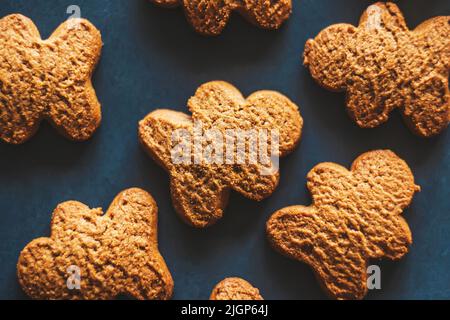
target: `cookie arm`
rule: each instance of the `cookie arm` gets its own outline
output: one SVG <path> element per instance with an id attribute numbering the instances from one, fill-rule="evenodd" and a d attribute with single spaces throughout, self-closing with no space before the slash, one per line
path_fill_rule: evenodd
<path id="1" fill-rule="evenodd" d="M 314 79 L 322 86 L 333 91 L 341 91 L 345 90 L 347 77 L 352 70 L 352 64 L 351 60 L 352 52 L 352 40 L 357 30 L 353 25 L 347 24 L 335 24 L 321 31 L 315 39 L 311 39 L 306 42 L 304 52 L 304 64 L 309 70 Z"/>

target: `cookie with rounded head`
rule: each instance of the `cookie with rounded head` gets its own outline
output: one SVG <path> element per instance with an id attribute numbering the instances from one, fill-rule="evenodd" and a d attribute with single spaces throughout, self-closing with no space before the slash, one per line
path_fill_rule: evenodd
<path id="1" fill-rule="evenodd" d="M 234 277 L 232 278 L 227 278 L 218 283 L 214 288 L 210 296 L 210 300 L 263 300 L 263 298 L 260 294 L 259 290 L 251 285 L 250 283 L 243 279 Z"/>
<path id="2" fill-rule="evenodd" d="M 31 138 L 37 130 L 41 121 L 45 119 L 51 122 L 53 126 L 65 136 L 72 140 L 81 141 L 89 139 L 100 124 L 101 118 L 101 109 L 91 82 L 91 76 L 101 54 L 102 42 L 100 32 L 88 21 L 84 19 L 71 19 L 61 24 L 47 40 L 42 40 L 38 30 L 31 20 L 19 14 L 13 14 L 0 19 L 0 139 L 10 144 L 21 144 Z"/>
<path id="3" fill-rule="evenodd" d="M 237 11 L 250 22 L 259 27 L 266 29 L 278 29 L 289 17 L 292 11 L 292 0 L 269 1 L 265 0 L 176 0 L 149 0 L 157 5 L 168 8 L 182 6 L 186 16 L 195 31 L 201 34 L 212 36 L 219 35 L 223 30 L 227 24 L 232 12 Z"/>
<path id="4" fill-rule="evenodd" d="M 267 223 L 267 236 L 276 250 L 292 258 L 306 263 L 312 267 L 321 283 L 330 296 L 337 299 L 361 299 L 367 294 L 367 267 L 370 259 L 388 258 L 394 260 L 399 259 L 407 253 L 412 242 L 412 236 L 407 223 L 401 216 L 403 210 L 411 203 L 414 193 L 421 189 L 414 183 L 414 177 L 408 165 L 391 151 L 372 151 L 359 156 L 352 165 L 350 171 L 336 163 L 321 163 L 311 170 L 307 177 L 307 186 L 312 195 L 312 205 L 307 207 L 299 205 L 284 208 L 274 213 Z"/>
<path id="5" fill-rule="evenodd" d="M 278 158 L 286 155 L 295 149 L 300 139 L 303 121 L 296 105 L 286 97 L 274 91 L 261 91 L 254 93 L 245 99 L 239 91 L 228 82 L 214 81 L 202 85 L 187 104 L 193 116 L 169 110 L 156 110 L 145 117 L 139 124 L 139 138 L 144 148 L 153 159 L 169 172 L 172 199 L 176 210 L 185 221 L 196 227 L 207 227 L 222 217 L 224 209 L 228 201 L 229 190 L 233 189 L 250 199 L 259 201 L 271 195 L 278 185 L 279 175 L 277 168 Z"/>
<path id="6" fill-rule="evenodd" d="M 27 295 L 34 299 L 111 299 L 121 294 L 129 295 L 138 299 L 168 299 L 172 296 L 173 280 L 163 258 L 158 251 L 157 234 L 157 206 L 151 195 L 141 189 L 133 188 L 121 192 L 113 201 L 105 215 L 101 209 L 91 209 L 80 202 L 70 201 L 59 204 L 53 214 L 50 237 L 35 239 L 24 248 L 20 255 L 17 266 L 17 273 L 20 284 Z"/>
<path id="7" fill-rule="evenodd" d="M 379 2 L 370 6 L 362 16 L 358 27 L 348 24 L 336 24 L 322 30 L 316 38 L 307 41 L 304 53 L 304 63 L 309 69 L 314 79 L 325 88 L 335 91 L 345 91 L 347 95 L 347 110 L 352 119 L 362 128 L 374 128 L 387 121 L 391 110 L 399 109 L 411 130 L 420 136 L 429 137 L 441 133 L 450 123 L 450 95 L 448 85 L 450 62 L 450 16 L 435 17 L 423 23 L 413 30 L 409 30 L 404 18 L 396 4 L 389 2 Z"/>

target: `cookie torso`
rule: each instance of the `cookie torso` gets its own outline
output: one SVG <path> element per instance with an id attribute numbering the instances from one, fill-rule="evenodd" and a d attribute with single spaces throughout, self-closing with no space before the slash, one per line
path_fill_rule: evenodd
<path id="1" fill-rule="evenodd" d="M 25 17 L 15 13 L 0 20 L 0 138 L 8 143 L 19 144 L 28 140 L 37 130 L 42 119 L 47 119 L 63 134 L 72 140 L 85 140 L 89 138 L 100 124 L 101 116 L 100 106 L 91 83 L 91 75 L 100 56 L 102 44 L 100 32 L 89 22 L 83 19 L 71 19 L 60 25 L 48 40 L 42 40 L 38 31 L 32 21 Z"/>
<path id="2" fill-rule="evenodd" d="M 171 7 L 182 6 L 189 21 L 195 30 L 199 33 L 206 35 L 217 35 L 221 33 L 226 25 L 232 12 L 237 11 L 248 20 L 252 23 L 262 28 L 269 29 L 278 29 L 289 17 L 292 11 L 292 0 L 271 1 L 259 0 L 193 0 L 151 0 L 151 2 L 164 7 Z"/>
<path id="3" fill-rule="evenodd" d="M 325 29 L 313 40 L 308 40 L 305 47 L 304 61 L 314 79 L 321 85 L 330 90 L 347 92 L 347 109 L 350 115 L 359 126 L 365 128 L 373 128 L 387 121 L 391 110 L 400 109 L 407 124 L 416 134 L 427 137 L 438 134 L 447 127 L 450 120 L 450 96 L 448 88 L 448 82 L 450 62 L 450 17 L 436 17 L 425 22 L 412 31 L 409 30 L 402 14 L 394 3 L 379 3 L 370 6 L 362 16 L 358 28 L 348 24 L 336 24 Z"/>
<path id="4" fill-rule="evenodd" d="M 91 209 L 79 202 L 73 201 L 64 202 L 55 209 L 52 220 L 50 237 L 36 239 L 29 243 L 20 254 L 17 267 L 19 281 L 26 294 L 35 299 L 111 299 L 122 293 L 140 299 L 167 299 L 171 297 L 173 288 L 173 281 L 165 263 L 158 250 L 157 241 L 157 206 L 152 197 L 145 191 L 138 189 L 129 189 L 118 194 L 105 215 L 101 209 Z M 78 272 L 80 285 L 78 289 L 74 284 L 73 272 Z"/>
<path id="5" fill-rule="evenodd" d="M 401 216 L 403 209 L 409 205 L 415 192 L 420 188 L 414 184 L 414 178 L 407 164 L 390 151 L 374 151 L 363 154 L 355 160 L 350 171 L 334 163 L 323 163 L 316 166 L 308 175 L 307 185 L 312 195 L 313 203 L 310 207 L 293 206 L 282 209 L 274 213 L 267 223 L 267 234 L 274 247 L 283 254 L 308 264 L 313 268 L 327 292 L 333 297 L 339 299 L 362 299 L 367 292 L 367 268 L 369 260 L 383 258 L 398 259 L 407 253 L 412 240 L 411 232 L 406 222 Z"/>
<path id="6" fill-rule="evenodd" d="M 249 282 L 240 278 L 226 278 L 215 286 L 211 294 L 210 300 L 263 300 L 263 298 L 260 294 L 259 290 L 251 285 Z"/>

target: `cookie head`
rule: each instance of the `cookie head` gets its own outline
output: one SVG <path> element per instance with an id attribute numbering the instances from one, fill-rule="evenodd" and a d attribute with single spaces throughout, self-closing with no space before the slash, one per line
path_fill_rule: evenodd
<path id="1" fill-rule="evenodd" d="M 292 11 L 292 0 L 271 1 L 261 0 L 247 0 L 239 1 L 235 0 L 227 1 L 222 0 L 218 1 L 214 0 L 149 0 L 155 4 L 164 7 L 173 7 L 182 6 L 190 23 L 197 32 L 201 34 L 210 36 L 219 35 L 223 30 L 227 24 L 231 14 L 234 10 L 238 12 L 249 21 L 257 26 L 266 29 L 278 29 L 289 17 Z"/>
<path id="2" fill-rule="evenodd" d="M 176 211 L 189 223 L 198 227 L 204 227 L 212 224 L 221 218 L 228 199 L 229 190 L 234 190 L 253 200 L 262 200 L 271 194 L 278 184 L 279 177 L 278 168 L 278 158 L 286 155 L 296 147 L 300 139 L 303 121 L 296 105 L 283 95 L 272 91 L 259 91 L 245 99 L 239 91 L 229 83 L 214 81 L 201 86 L 187 104 L 192 116 L 169 110 L 158 110 L 151 113 L 139 123 L 139 139 L 149 155 L 167 170 L 170 175 L 172 197 Z"/>
<path id="3" fill-rule="evenodd" d="M 322 30 L 315 39 L 308 40 L 305 46 L 304 61 L 314 79 L 325 88 L 335 91 L 345 91 L 347 95 L 347 110 L 352 119 L 362 128 L 374 128 L 387 121 L 392 110 L 397 109 L 403 114 L 406 124 L 418 135 L 428 137 L 439 134 L 447 127 L 450 120 L 450 96 L 448 85 L 450 62 L 450 17 L 435 17 L 423 23 L 413 30 L 409 30 L 402 14 L 396 4 L 379 2 L 370 6 L 362 16 L 358 27 L 347 24 L 336 24 Z"/>
<path id="4" fill-rule="evenodd" d="M 218 283 L 214 288 L 210 296 L 210 300 L 263 300 L 263 298 L 260 294 L 259 290 L 251 285 L 250 283 L 243 279 L 233 277 L 235 278 L 227 278 Z"/>
<path id="5" fill-rule="evenodd" d="M 409 205 L 415 192 L 419 191 L 419 187 L 415 185 L 413 176 L 407 164 L 391 151 L 374 151 L 363 154 L 356 159 L 350 170 L 333 163 L 321 163 L 308 174 L 307 185 L 312 195 L 313 204 L 309 206 L 294 206 L 281 209 L 270 218 L 267 224 L 267 234 L 274 247 L 283 254 L 310 265 L 313 269 L 326 290 L 333 297 L 339 299 L 362 299 L 367 292 L 367 269 L 370 259 L 388 258 L 393 260 L 401 258 L 407 253 L 412 242 L 411 232 L 406 222 L 401 216 L 402 211 Z"/>
<path id="6" fill-rule="evenodd" d="M 100 55 L 102 44 L 100 32 L 88 21 L 84 19 L 71 19 L 61 24 L 47 40 L 42 40 L 37 29 L 31 20 L 19 14 L 13 14 L 0 19 L 0 95 L 0 139 L 8 143 L 19 144 L 24 142 L 31 138 L 38 128 L 41 120 L 46 119 L 65 136 L 73 140 L 80 141 L 90 138 L 101 122 L 101 109 L 91 82 L 91 77 Z"/>
<path id="7" fill-rule="evenodd" d="M 104 215 L 101 209 L 91 209 L 80 202 L 72 201 L 62 203 L 54 210 L 51 226 L 51 236 L 47 238 L 38 238 L 29 243 L 20 254 L 17 266 L 18 279 L 26 294 L 35 299 L 111 299 L 122 293 L 138 299 L 167 299 L 171 297 L 173 288 L 173 281 L 165 263 L 158 250 L 157 239 L 157 206 L 152 197 L 145 191 L 138 189 L 128 189 L 119 194 Z"/>

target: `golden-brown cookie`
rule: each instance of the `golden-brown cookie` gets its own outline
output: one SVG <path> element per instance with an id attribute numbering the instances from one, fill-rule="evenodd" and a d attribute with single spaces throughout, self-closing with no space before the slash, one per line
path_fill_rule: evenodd
<path id="1" fill-rule="evenodd" d="M 273 158 L 283 157 L 294 150 L 300 139 L 303 121 L 297 106 L 286 97 L 274 91 L 258 91 L 245 99 L 239 91 L 229 83 L 214 81 L 202 85 L 188 103 L 189 109 L 192 113 L 192 117 L 186 114 L 169 110 L 156 110 L 144 118 L 139 124 L 139 139 L 145 149 L 152 158 L 169 172 L 170 176 L 172 197 L 175 209 L 185 221 L 197 227 L 207 227 L 222 217 L 224 209 L 228 201 L 229 190 L 232 189 L 253 200 L 261 200 L 272 194 L 279 182 L 279 170 L 273 170 Z M 262 139 L 257 142 L 244 138 L 261 133 L 269 134 L 276 131 L 279 143 L 276 149 L 270 137 L 267 146 L 270 156 L 267 162 L 258 157 L 257 161 L 250 161 L 251 155 L 250 148 L 258 146 L 263 150 Z M 206 152 L 208 145 L 206 139 L 198 144 L 202 149 L 198 149 L 194 139 L 199 136 L 205 136 L 208 131 L 224 138 L 224 145 L 218 148 L 224 152 L 221 156 L 216 148 L 214 154 L 219 156 L 218 161 L 207 161 Z M 174 162 L 178 140 L 173 138 L 180 132 L 186 133 L 187 137 L 180 136 L 187 146 L 188 162 Z M 244 139 L 246 149 L 239 153 L 239 139 Z M 233 148 L 222 149 L 230 140 L 226 138 L 234 139 Z M 243 156 L 244 161 L 237 162 L 239 155 Z"/>
<path id="2" fill-rule="evenodd" d="M 411 233 L 407 223 L 401 216 L 402 211 L 409 205 L 415 192 L 421 190 L 414 182 L 414 177 L 408 165 L 391 151 L 372 151 L 359 156 L 354 162 L 350 171 L 336 163 L 321 163 L 310 171 L 307 178 L 307 186 L 311 193 L 313 202 L 310 206 L 293 206 L 282 209 L 273 214 L 267 223 L 267 235 L 274 248 L 285 255 L 308 264 L 312 267 L 325 290 L 333 297 L 339 299 L 361 299 L 367 294 L 367 266 L 370 259 L 388 258 L 395 260 L 400 258 L 408 252 L 412 239 Z"/>
<path id="3" fill-rule="evenodd" d="M 388 120 L 390 112 L 396 108 L 400 109 L 408 126 L 418 135 L 428 137 L 441 133 L 450 123 L 450 95 L 448 85 L 450 62 L 450 16 L 435 17 L 423 23 L 412 31 L 409 30 L 402 14 L 397 6 L 393 3 L 378 2 L 370 6 L 362 16 L 358 27 L 348 24 L 336 24 L 325 29 L 313 40 L 307 40 L 304 55 L 304 63 L 309 69 L 314 79 L 325 88 L 336 91 L 347 91 L 347 109 L 349 114 L 360 127 L 367 128 L 377 127 Z"/>
<path id="4" fill-rule="evenodd" d="M 100 32 L 88 21 L 84 19 L 71 19 L 60 25 L 48 40 L 42 40 L 38 30 L 31 20 L 19 14 L 13 14 L 0 19 L 0 139 L 10 144 L 22 144 L 34 135 L 43 119 L 49 120 L 60 133 L 73 140 L 82 141 L 90 138 L 100 124 L 101 118 L 101 108 L 91 82 L 91 76 L 100 56 L 102 44 Z"/>
<path id="5" fill-rule="evenodd" d="M 157 236 L 157 206 L 151 195 L 140 189 L 134 188 L 123 191 L 115 198 L 105 215 L 101 209 L 91 209 L 80 202 L 72 201 L 61 203 L 54 211 L 51 226 L 51 236 L 47 238 L 38 238 L 29 243 L 20 254 L 17 266 L 18 279 L 26 294 L 35 299 L 111 299 L 120 294 L 126 294 L 139 299 L 170 299 L 173 289 L 173 281 L 163 258 L 158 251 Z M 74 277 L 79 275 L 79 288 Z"/>
<path id="6" fill-rule="evenodd" d="M 265 0 L 170 0 L 149 0 L 157 5 L 164 7 L 171 8 L 179 6 L 183 7 L 187 18 L 197 33 L 205 35 L 219 35 L 225 27 L 233 11 L 237 11 L 250 22 L 264 29 L 278 29 L 289 17 L 292 11 L 292 0 L 269 1 Z"/>
<path id="7" fill-rule="evenodd" d="M 260 294 L 259 290 L 251 285 L 250 283 L 243 279 L 234 277 L 232 278 L 227 278 L 218 283 L 214 288 L 210 296 L 210 300 L 263 300 L 263 298 Z"/>

